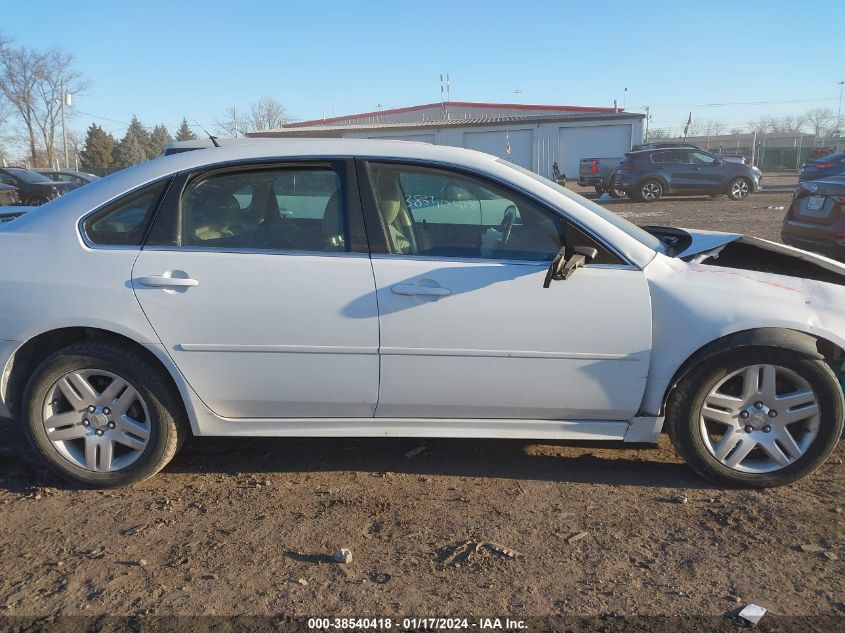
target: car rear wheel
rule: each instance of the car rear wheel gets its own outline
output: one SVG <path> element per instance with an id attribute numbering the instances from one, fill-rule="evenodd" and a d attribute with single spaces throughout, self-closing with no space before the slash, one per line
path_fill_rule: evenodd
<path id="1" fill-rule="evenodd" d="M 39 454 L 55 472 L 77 484 L 102 488 L 138 483 L 154 475 L 168 463 L 189 433 L 178 398 L 166 374 L 130 349 L 104 342 L 88 341 L 72 345 L 50 356 L 36 369 L 27 386 L 25 396 L 27 434 Z"/>
<path id="2" fill-rule="evenodd" d="M 611 184 L 609 188 L 608 187 L 608 192 L 611 197 L 615 199 L 619 199 L 624 198 L 625 194 L 624 190 L 616 188 Z M 614 181 L 616 175 L 614 172 L 610 179 L 610 184 Z"/>
<path id="3" fill-rule="evenodd" d="M 744 199 L 750 195 L 752 191 L 752 186 L 749 180 L 745 178 L 735 178 L 728 184 L 727 195 L 733 200 L 740 200 Z"/>
<path id="4" fill-rule="evenodd" d="M 599 185 L 595 185 L 594 188 L 595 193 L 600 195 L 604 193 L 605 191 L 604 187 Z"/>
<path id="5" fill-rule="evenodd" d="M 812 359 L 786 349 L 745 347 L 707 360 L 687 374 L 675 388 L 667 405 L 667 428 L 676 450 L 697 473 L 717 483 L 762 488 L 791 483 L 816 470 L 832 452 L 842 432 L 845 407 L 841 388 L 831 368 L 822 360 Z"/>
<path id="6" fill-rule="evenodd" d="M 660 199 L 663 194 L 663 186 L 658 180 L 647 180 L 641 184 L 638 190 L 637 198 L 646 202 L 654 202 Z"/>

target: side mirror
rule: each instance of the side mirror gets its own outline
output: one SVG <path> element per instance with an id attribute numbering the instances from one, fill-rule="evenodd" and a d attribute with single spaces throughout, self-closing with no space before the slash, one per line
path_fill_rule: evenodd
<path id="1" fill-rule="evenodd" d="M 565 280 L 572 276 L 576 270 L 595 258 L 598 254 L 598 250 L 592 247 L 578 246 L 573 249 L 574 253 L 569 259 L 565 259 L 565 247 L 561 247 L 556 256 L 551 263 L 545 277 L 543 287 L 548 288 L 553 280 Z"/>

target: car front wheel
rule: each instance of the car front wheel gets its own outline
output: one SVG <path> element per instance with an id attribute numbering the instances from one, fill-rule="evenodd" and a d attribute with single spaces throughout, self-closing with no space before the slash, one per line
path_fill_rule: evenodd
<path id="1" fill-rule="evenodd" d="M 707 360 L 688 373 L 676 386 L 666 407 L 668 432 L 677 451 L 697 473 L 717 483 L 762 488 L 791 483 L 815 471 L 832 452 L 842 432 L 845 407 L 841 388 L 831 368 L 822 360 L 812 359 L 786 349 L 745 347 Z"/>
<path id="2" fill-rule="evenodd" d="M 72 345 L 50 356 L 36 369 L 27 386 L 25 396 L 27 434 L 36 450 L 52 469 L 65 478 L 85 486 L 105 488 L 137 483 L 151 477 L 168 463 L 189 433 L 175 390 L 164 373 L 134 351 L 117 344 L 94 341 L 88 341 Z"/>
<path id="3" fill-rule="evenodd" d="M 752 185 L 746 178 L 736 178 L 729 183 L 727 193 L 730 199 L 735 200 L 742 200 L 748 197 L 752 191 Z"/>

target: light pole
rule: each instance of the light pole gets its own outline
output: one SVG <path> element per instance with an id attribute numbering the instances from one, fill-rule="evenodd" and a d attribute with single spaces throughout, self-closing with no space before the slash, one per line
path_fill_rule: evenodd
<path id="1" fill-rule="evenodd" d="M 837 123 L 836 127 L 837 129 L 837 153 L 839 150 L 839 140 L 842 136 L 842 125 L 841 114 L 842 110 L 843 90 L 843 86 L 845 86 L 845 81 L 840 80 L 837 85 L 840 85 L 839 106 L 838 104 Z"/>
<path id="2" fill-rule="evenodd" d="M 65 105 L 71 96 L 65 91 L 64 81 L 62 79 L 61 84 L 61 120 L 62 126 L 63 148 L 65 169 L 69 169 L 68 147 L 67 142 L 65 119 Z"/>

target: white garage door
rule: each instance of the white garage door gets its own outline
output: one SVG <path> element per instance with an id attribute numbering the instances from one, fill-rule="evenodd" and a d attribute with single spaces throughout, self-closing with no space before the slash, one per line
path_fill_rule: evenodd
<path id="1" fill-rule="evenodd" d="M 399 140 L 423 142 L 433 144 L 435 143 L 435 134 L 408 134 L 406 135 L 395 135 L 373 136 L 369 138 L 374 139 L 380 139 Z"/>
<path id="2" fill-rule="evenodd" d="M 483 132 L 465 132 L 463 137 L 464 141 L 464 147 L 494 155 L 504 159 L 508 159 L 518 165 L 529 169 L 533 169 L 533 130 L 496 131 Z M 510 157 L 505 151 L 509 141 L 511 149 Z"/>
<path id="3" fill-rule="evenodd" d="M 631 149 L 631 125 L 609 125 L 601 126 L 566 127 L 559 129 L 559 163 L 563 172 L 570 178 L 577 177 L 579 162 L 582 158 L 621 157 Z"/>

